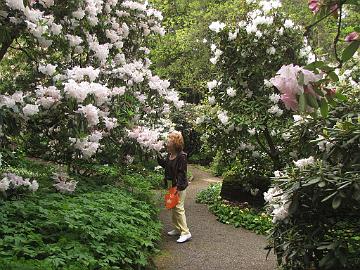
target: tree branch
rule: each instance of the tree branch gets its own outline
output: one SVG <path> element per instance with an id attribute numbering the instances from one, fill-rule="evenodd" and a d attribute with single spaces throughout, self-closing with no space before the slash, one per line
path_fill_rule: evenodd
<path id="1" fill-rule="evenodd" d="M 329 17 L 331 15 L 339 9 L 335 9 L 329 13 L 313 23 L 305 28 L 306 30 L 304 34 L 304 36 L 307 36 L 312 28 L 321 22 L 325 19 Z"/>
<path id="2" fill-rule="evenodd" d="M 10 34 L 10 38 L 9 39 L 4 41 L 1 45 L 0 52 L 0 62 L 1 62 L 8 50 L 14 40 L 19 36 L 20 32 L 21 31 L 17 28 Z"/>
<path id="3" fill-rule="evenodd" d="M 37 60 L 32 57 L 29 53 L 29 52 L 24 49 L 25 48 L 17 47 L 9 46 L 9 48 L 16 50 L 18 50 L 24 52 L 30 60 L 37 62 Z"/>
<path id="4" fill-rule="evenodd" d="M 343 63 L 338 54 L 337 48 L 337 44 L 338 44 L 341 32 L 342 16 L 342 5 L 341 0 L 340 0 L 338 4 L 339 6 L 339 16 L 338 21 L 337 34 L 334 40 L 334 51 L 336 60 L 339 62 L 338 68 L 341 68 Z"/>

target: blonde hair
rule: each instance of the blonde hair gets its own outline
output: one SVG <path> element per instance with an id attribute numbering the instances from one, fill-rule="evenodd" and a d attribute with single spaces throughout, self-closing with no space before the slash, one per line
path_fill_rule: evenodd
<path id="1" fill-rule="evenodd" d="M 176 151 L 176 152 L 180 153 L 179 152 L 183 151 L 184 145 L 184 140 L 182 135 L 181 132 L 176 131 L 172 131 L 174 132 L 169 133 L 168 137 L 168 141 L 172 142 Z"/>

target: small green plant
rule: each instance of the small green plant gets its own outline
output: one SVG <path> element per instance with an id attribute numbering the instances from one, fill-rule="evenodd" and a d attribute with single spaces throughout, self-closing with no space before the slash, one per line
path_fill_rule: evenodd
<path id="1" fill-rule="evenodd" d="M 259 234 L 266 234 L 272 227 L 271 219 L 268 215 L 257 210 L 245 207 L 245 208 L 236 205 L 232 205 L 228 202 L 223 200 L 220 195 L 221 187 L 221 183 L 211 185 L 206 189 L 197 194 L 196 201 L 197 203 L 201 203 L 209 205 L 209 209 L 212 213 L 216 215 L 218 220 L 223 223 L 235 225 L 233 226 L 238 227 L 242 227 L 249 230 L 253 231 Z"/>

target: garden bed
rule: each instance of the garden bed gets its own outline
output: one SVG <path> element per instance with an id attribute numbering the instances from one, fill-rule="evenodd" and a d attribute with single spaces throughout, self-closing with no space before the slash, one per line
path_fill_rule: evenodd
<path id="1" fill-rule="evenodd" d="M 96 176 L 87 178 L 76 175 L 70 175 L 76 180 L 81 180 L 74 194 L 57 194 L 52 186 L 51 175 L 56 168 L 51 165 L 38 164 L 28 160 L 23 160 L 15 166 L 0 170 L 13 172 L 23 176 L 38 180 L 40 188 L 35 194 L 26 193 L 0 200 L 0 264 L 8 270 L 67 269 L 71 270 L 84 269 L 144 269 L 151 264 L 151 258 L 156 249 L 157 242 L 160 238 L 161 225 L 157 216 L 158 211 L 151 197 L 151 189 L 161 177 L 159 174 L 146 172 L 140 173 L 131 173 L 131 170 L 98 165 Z"/>
<path id="2" fill-rule="evenodd" d="M 220 194 L 222 184 L 220 183 L 210 185 L 207 189 L 206 189 L 197 194 L 196 202 L 206 204 L 209 206 L 209 210 L 214 214 L 220 222 L 233 225 L 236 227 L 241 227 L 255 232 L 259 234 L 266 234 L 268 230 L 272 227 L 271 218 L 264 212 L 259 209 L 251 208 L 247 204 L 236 202 L 232 202 L 225 200 L 223 200 Z"/>

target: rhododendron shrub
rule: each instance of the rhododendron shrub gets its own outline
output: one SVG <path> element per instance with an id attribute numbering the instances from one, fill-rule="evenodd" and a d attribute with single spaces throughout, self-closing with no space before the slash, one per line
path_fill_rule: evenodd
<path id="1" fill-rule="evenodd" d="M 356 32 L 347 33 L 342 31 L 341 18 L 346 4 L 360 5 L 354 1 L 342 2 L 326 1 L 309 1 L 309 8 L 316 14 L 337 15 L 339 32 L 334 42 L 334 53 L 338 62 L 329 64 L 322 61 L 315 61 L 304 67 L 285 64 L 271 80 L 276 89 L 282 93 L 280 99 L 287 110 L 295 112 L 293 125 L 289 130 L 289 139 L 299 145 L 292 145 L 295 160 L 284 168 L 274 173 L 273 186 L 264 195 L 268 203 L 268 209 L 273 218 L 274 226 L 271 231 L 269 248 L 274 250 L 278 258 L 278 264 L 283 269 L 359 269 L 359 206 L 360 194 L 359 171 L 360 160 L 359 151 L 359 96 L 360 86 L 356 75 L 358 71 L 359 57 L 357 50 L 359 46 Z M 336 45 L 343 35 L 345 42 L 350 43 L 340 54 Z"/>
<path id="2" fill-rule="evenodd" d="M 302 65 L 313 60 L 314 56 L 311 49 L 302 35 L 300 27 L 295 25 L 282 11 L 280 1 L 244 1 L 245 12 L 240 16 L 238 21 L 229 23 L 219 22 L 213 22 L 209 27 L 209 43 L 212 54 L 209 64 L 215 65 L 217 70 L 213 80 L 207 83 L 208 90 L 207 99 L 199 110 L 197 125 L 203 133 L 203 141 L 225 158 L 224 162 L 229 164 L 236 159 L 247 167 L 257 164 L 262 164 L 264 170 L 258 169 L 260 174 L 269 174 L 275 169 L 282 168 L 289 157 L 287 129 L 290 124 L 290 116 L 281 100 L 293 99 L 293 96 L 287 97 L 289 87 L 287 82 L 278 77 L 276 82 L 269 82 L 285 62 L 289 64 L 294 63 Z M 278 83 L 284 86 L 285 93 L 273 91 L 273 83 Z M 319 75 L 315 74 L 311 77 L 305 77 L 312 82 L 318 80 Z M 285 105 L 295 107 L 294 103 L 290 102 Z M 290 83 L 297 84 L 297 80 L 293 79 Z"/>
<path id="3" fill-rule="evenodd" d="M 26 84 L 9 83 L 13 74 L 9 73 L 6 79 L 10 86 L 1 92 L 0 105 L 2 129 L 0 135 L 5 136 L 10 134 L 14 121 L 30 134 L 34 135 L 42 152 L 41 144 L 46 145 L 47 156 L 69 160 L 76 158 L 91 158 L 104 149 L 107 140 L 111 140 L 121 148 L 125 141 L 130 141 L 127 130 L 139 125 L 141 119 L 146 118 L 146 124 L 150 127 L 160 118 L 165 117 L 174 108 L 180 108 L 183 104 L 174 90 L 170 89 L 170 83 L 153 74 L 150 68 L 151 62 L 147 56 L 150 52 L 146 45 L 146 40 L 149 35 L 158 34 L 163 35 L 165 31 L 161 26 L 162 14 L 143 1 L 119 1 L 115 0 L 95 1 L 71 1 L 59 4 L 53 1 L 32 1 L 24 5 L 22 1 L 8 0 L 1 4 L 0 30 L 8 35 L 2 42 L 0 58 L 1 62 L 14 58 L 19 54 L 27 55 L 33 78 Z M 22 74 L 24 70 L 14 70 L 14 74 Z M 158 151 L 160 143 L 156 142 Z"/>

